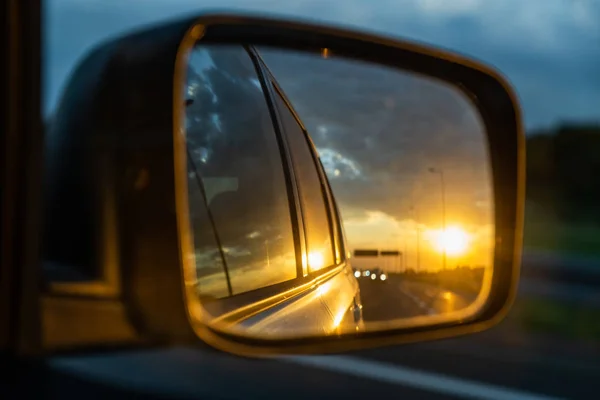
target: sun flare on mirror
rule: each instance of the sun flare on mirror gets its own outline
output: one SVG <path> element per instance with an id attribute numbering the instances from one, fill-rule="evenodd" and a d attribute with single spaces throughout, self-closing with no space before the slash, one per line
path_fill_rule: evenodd
<path id="1" fill-rule="evenodd" d="M 313 251 L 308 253 L 308 267 L 314 270 L 323 268 L 324 264 L 324 258 L 322 253 L 318 251 Z"/>
<path id="2" fill-rule="evenodd" d="M 442 229 L 431 232 L 431 239 L 435 249 L 441 253 L 445 251 L 447 255 L 454 256 L 459 256 L 465 254 L 469 249 L 472 239 L 466 231 L 460 227 L 456 226 L 451 226 L 442 231 Z"/>
<path id="3" fill-rule="evenodd" d="M 308 253 L 308 256 L 305 254 L 302 255 L 302 264 L 304 268 L 308 268 L 312 271 L 322 269 L 325 265 L 325 259 L 323 253 L 320 251 L 313 250 Z"/>

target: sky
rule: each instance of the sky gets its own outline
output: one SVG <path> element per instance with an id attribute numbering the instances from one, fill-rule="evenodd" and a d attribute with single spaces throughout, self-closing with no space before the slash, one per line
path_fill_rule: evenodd
<path id="1" fill-rule="evenodd" d="M 274 0 L 47 0 L 45 14 L 45 112 L 49 111 L 55 104 L 67 76 L 84 52 L 101 40 L 147 24 L 155 24 L 168 19 L 208 10 L 233 10 L 275 14 L 339 24 L 436 45 L 474 57 L 494 66 L 504 73 L 515 87 L 522 103 L 527 127 L 546 127 L 561 121 L 600 120 L 600 76 L 597 72 L 600 61 L 600 2 L 593 0 L 399 0 L 298 0 L 288 2 Z"/>
<path id="2" fill-rule="evenodd" d="M 421 244 L 420 253 L 424 265 L 441 265 L 432 231 L 442 228 L 444 217 L 448 226 L 459 226 L 484 245 L 476 254 L 462 255 L 455 262 L 487 264 L 490 246 L 489 226 L 492 222 L 493 200 L 484 126 L 477 110 L 463 93 L 443 82 L 408 72 L 364 62 L 314 54 L 259 48 L 262 56 L 301 118 L 317 148 L 346 222 L 345 226 L 351 247 L 394 250 L 415 252 L 418 225 Z"/>
<path id="3" fill-rule="evenodd" d="M 600 116 L 600 2 L 595 0 L 378 0 L 297 0 L 293 1 L 263 0 L 47 0 L 44 21 L 44 114 L 50 114 L 70 73 L 84 53 L 101 40 L 150 24 L 207 10 L 232 10 L 274 14 L 333 23 L 442 47 L 477 59 L 495 67 L 511 82 L 519 97 L 528 130 L 552 127 L 564 122 L 600 122 Z M 352 239 L 362 232 L 364 237 L 398 238 L 399 246 L 415 246 L 416 234 L 408 245 L 400 240 L 421 225 L 424 234 L 439 227 L 439 186 L 434 175 L 426 171 L 433 161 L 452 173 L 447 173 L 449 219 L 464 220 L 475 218 L 477 207 L 487 209 L 488 214 L 483 213 L 478 227 L 471 232 L 475 236 L 489 232 L 489 212 L 492 206 L 486 178 L 485 155 L 482 149 L 482 132 L 477 130 L 476 118 L 471 118 L 472 135 L 453 139 L 449 136 L 431 137 L 407 134 L 370 136 L 373 147 L 367 153 L 356 150 L 365 143 L 349 140 L 332 121 L 319 120 L 307 101 L 298 106 L 306 117 L 342 208 L 346 229 Z M 370 88 L 373 98 L 382 98 L 381 91 L 409 106 L 418 106 L 419 97 L 399 97 L 409 80 L 397 78 L 395 86 Z M 311 97 L 302 93 L 298 78 L 295 91 L 292 80 L 287 84 L 298 99 Z M 440 150 L 449 141 L 454 144 L 453 157 L 444 157 Z M 441 122 L 456 124 L 465 121 L 446 118 Z M 335 69 L 332 64 L 321 73 L 332 73 Z M 469 189 L 460 183 L 466 179 L 471 183 Z M 424 143 L 429 144 L 422 151 L 414 151 Z M 428 85 L 411 80 L 422 89 Z M 421 208 L 409 210 L 416 201 Z M 378 121 L 384 121 L 387 116 L 378 114 Z M 461 103 L 439 100 L 445 105 Z M 442 93 L 438 85 L 429 89 Z M 330 80 L 333 88 L 340 81 Z M 354 124 L 365 123 L 356 117 Z"/>

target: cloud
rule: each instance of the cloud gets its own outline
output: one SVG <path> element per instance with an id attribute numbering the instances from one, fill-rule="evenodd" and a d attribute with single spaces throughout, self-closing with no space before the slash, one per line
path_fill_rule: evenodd
<path id="1" fill-rule="evenodd" d="M 127 0 L 50 0 L 46 3 L 44 31 L 44 109 L 48 115 L 55 106 L 65 82 L 78 60 L 99 41 L 140 27 L 208 9 L 226 9 L 277 14 L 345 25 L 443 47 L 478 59 L 499 69 L 512 83 L 520 98 L 528 128 L 546 127 L 567 120 L 600 121 L 600 76 L 597 72 L 600 65 L 600 3 L 596 0 L 510 0 L 496 1 L 474 0 L 377 0 L 369 3 L 362 0 L 299 0 L 286 2 L 278 0 Z M 346 221 L 358 231 L 361 222 L 389 230 L 407 228 L 415 219 L 428 226 L 440 225 L 441 199 L 439 177 L 426 171 L 431 166 L 445 169 L 449 220 L 487 222 L 491 208 L 490 189 L 486 185 L 487 173 L 481 135 L 473 113 L 450 92 L 414 79 L 402 79 L 387 70 L 362 72 L 331 63 L 319 70 L 314 61 L 304 60 L 318 72 L 292 75 L 294 69 L 280 65 L 278 76 L 312 134 L 329 175 Z"/>
<path id="2" fill-rule="evenodd" d="M 292 2 L 269 0 L 244 1 L 240 0 L 155 0 L 54 0 L 47 3 L 45 15 L 46 63 L 44 70 L 46 95 L 45 108 L 48 113 L 56 103 L 60 90 L 77 59 L 94 44 L 109 36 L 120 34 L 139 26 L 209 9 L 227 9 L 260 13 L 274 13 L 297 18 L 304 18 L 346 25 L 429 43 L 473 56 L 499 68 L 513 83 L 522 101 L 528 126 L 550 125 L 565 119 L 600 119 L 600 112 L 596 106 L 600 101 L 600 76 L 596 73 L 600 62 L 600 24 L 600 3 L 594 0 L 506 0 L 502 1 L 454 0 L 381 0 L 369 3 L 361 0 L 300 0 Z"/>
<path id="3" fill-rule="evenodd" d="M 431 166 L 444 172 L 444 194 L 449 217 L 465 221 L 472 220 L 475 208 L 491 204 L 491 183 L 484 128 L 476 110 L 468 98 L 457 90 L 441 82 L 398 70 L 332 57 L 325 59 L 316 54 L 304 54 L 268 49 L 260 49 L 262 56 L 305 124 L 317 147 L 337 198 L 346 207 L 371 209 L 385 213 L 397 219 L 405 219 L 413 206 L 420 208 L 420 220 L 440 225 L 441 185 L 439 175 L 430 173 Z"/>
<path id="4" fill-rule="evenodd" d="M 426 42 L 473 56 L 499 68 L 513 82 L 522 101 L 527 125 L 536 127 L 558 123 L 563 120 L 600 120 L 600 75 L 596 74 L 600 63 L 600 29 L 597 22 L 600 18 L 600 2 L 580 0 L 507 0 L 499 2 L 468 0 L 443 1 L 439 0 L 380 0 L 372 3 L 356 0 L 308 0 L 289 2 L 269 0 L 205 0 L 200 4 L 194 0 L 86 0 L 56 0 L 46 3 L 45 46 L 45 110 L 51 111 L 67 78 L 78 59 L 97 42 L 147 24 L 155 23 L 207 9 L 228 9 L 273 13 L 336 23 Z M 435 96 L 405 96 L 406 91 L 418 93 L 408 80 L 390 85 L 384 80 L 364 82 L 354 79 L 344 83 L 354 85 L 355 91 L 346 89 L 347 98 L 342 98 L 331 91 L 312 98 L 320 112 L 311 112 L 301 103 L 296 105 L 319 145 L 325 165 L 332 173 L 333 181 L 344 183 L 344 177 L 353 176 L 363 190 L 373 194 L 386 182 L 394 181 L 393 194 L 408 189 L 416 194 L 425 193 L 431 205 L 437 201 L 431 188 L 433 177 L 422 172 L 426 166 L 441 160 L 468 179 L 471 173 L 461 160 L 472 159 L 474 154 L 483 155 L 477 134 L 455 136 L 442 124 L 465 122 L 450 116 L 457 112 L 447 101 Z M 314 76 L 304 74 L 308 81 L 287 79 L 286 90 L 298 97 L 307 97 L 306 88 L 314 88 Z M 389 110 L 402 108 L 403 116 L 419 122 L 418 130 L 444 132 L 436 136 L 416 132 L 414 123 L 409 126 L 391 118 Z M 358 101 L 372 104 L 374 108 L 350 115 L 345 111 Z M 419 101 L 438 108 L 438 119 L 427 118 Z M 343 134 L 348 126 L 368 128 L 370 134 L 360 135 Z M 451 159 L 446 152 L 448 145 L 459 143 L 460 149 L 454 146 Z M 322 81 L 322 86 L 334 88 L 336 80 Z M 338 185 L 340 191 L 350 192 L 352 186 Z M 484 197 L 473 195 L 477 202 L 487 201 Z M 326 107 L 328 103 L 336 102 L 336 107 Z M 467 201 L 458 196 L 455 201 Z M 397 202 L 386 207 L 398 207 Z M 393 126 L 395 134 L 388 134 Z"/>

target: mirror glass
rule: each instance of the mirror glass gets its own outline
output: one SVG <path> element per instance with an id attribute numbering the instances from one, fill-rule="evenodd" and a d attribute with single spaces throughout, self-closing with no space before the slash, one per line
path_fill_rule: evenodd
<path id="1" fill-rule="evenodd" d="M 337 55 L 332 49 L 317 49 L 311 52 L 256 46 L 214 44 L 198 42 L 188 51 L 180 117 L 185 148 L 185 173 L 187 208 L 177 210 L 188 219 L 181 227 L 185 265 L 189 282 L 188 300 L 201 308 L 201 322 L 236 333 L 269 338 L 309 336 L 408 327 L 470 317 L 484 306 L 490 287 L 494 247 L 494 205 L 485 127 L 475 104 L 457 86 L 412 72 Z"/>

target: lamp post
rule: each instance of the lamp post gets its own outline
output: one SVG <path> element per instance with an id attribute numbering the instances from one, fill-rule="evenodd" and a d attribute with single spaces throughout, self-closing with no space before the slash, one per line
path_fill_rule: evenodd
<path id="1" fill-rule="evenodd" d="M 415 221 L 416 243 L 416 271 L 420 271 L 420 231 L 418 223 L 418 219 L 419 219 L 418 213 L 414 205 L 411 205 L 410 210 L 412 213 Z"/>
<path id="2" fill-rule="evenodd" d="M 268 239 L 266 240 L 265 241 L 266 254 L 267 262 L 267 268 L 271 267 L 270 266 L 269 246 L 269 244 Z"/>
<path id="3" fill-rule="evenodd" d="M 404 251 L 402 257 L 402 262 L 403 272 L 406 273 L 407 271 L 407 259 L 408 251 L 407 242 L 408 242 L 407 238 L 408 236 L 406 232 L 404 234 Z"/>
<path id="4" fill-rule="evenodd" d="M 430 167 L 429 170 L 430 173 L 439 174 L 440 178 L 441 189 L 442 205 L 442 220 L 444 240 L 443 253 L 443 270 L 447 269 L 446 268 L 446 245 L 445 241 L 447 240 L 446 235 L 446 226 L 445 193 L 445 188 L 444 171 L 438 168 Z"/>

